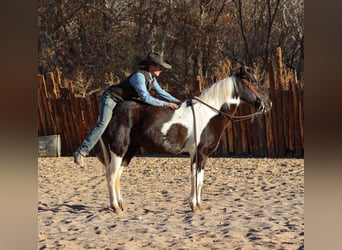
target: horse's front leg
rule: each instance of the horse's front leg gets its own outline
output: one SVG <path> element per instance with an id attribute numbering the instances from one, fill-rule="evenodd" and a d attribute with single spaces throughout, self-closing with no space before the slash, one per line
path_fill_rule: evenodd
<path id="1" fill-rule="evenodd" d="M 110 199 L 110 205 L 112 209 L 113 207 L 114 212 L 118 213 L 122 212 L 122 197 L 120 191 L 120 178 L 122 171 L 121 166 L 122 158 L 111 152 L 111 159 L 109 168 L 107 168 L 106 175 L 107 183 Z"/>
<path id="2" fill-rule="evenodd" d="M 196 160 L 192 160 L 191 167 L 191 187 L 190 200 L 189 204 L 191 209 L 194 213 L 199 213 L 202 211 L 201 200 L 201 194 L 203 185 L 204 173 L 204 168 L 201 168 L 201 162 L 198 161 L 198 164 L 196 164 Z"/>
<path id="3" fill-rule="evenodd" d="M 118 204 L 122 211 L 124 210 L 123 198 L 121 193 L 120 182 L 121 175 L 123 171 L 123 167 L 121 166 L 116 177 L 115 189 L 116 191 L 118 202 Z"/>

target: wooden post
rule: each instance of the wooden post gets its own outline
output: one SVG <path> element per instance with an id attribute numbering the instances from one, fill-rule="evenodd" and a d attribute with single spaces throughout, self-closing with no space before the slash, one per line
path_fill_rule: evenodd
<path id="1" fill-rule="evenodd" d="M 241 134 L 239 122 L 233 122 L 233 126 L 234 140 L 234 148 L 235 152 L 237 155 L 241 155 L 242 154 L 241 139 Z M 238 116 L 240 115 L 240 111 L 239 109 L 236 113 L 237 117 Z"/>
<path id="2" fill-rule="evenodd" d="M 285 155 L 284 138 L 284 137 L 283 118 L 282 108 L 283 106 L 282 101 L 282 97 L 283 75 L 283 68 L 282 51 L 280 47 L 277 48 L 276 58 L 277 72 L 276 76 L 275 93 L 274 97 L 275 96 L 277 103 L 278 104 L 274 107 L 277 115 L 276 117 L 277 129 L 277 155 Z"/>
<path id="3" fill-rule="evenodd" d="M 292 80 L 292 85 L 293 101 L 294 119 L 294 138 L 295 154 L 296 156 L 300 156 L 301 154 L 301 142 L 300 133 L 299 114 L 299 109 L 298 96 L 297 85 L 294 80 L 293 82 Z"/>
<path id="4" fill-rule="evenodd" d="M 269 112 L 265 114 L 266 132 L 266 142 L 267 146 L 268 156 L 275 156 L 274 149 L 273 131 L 272 130 L 272 112 Z"/>
<path id="5" fill-rule="evenodd" d="M 277 118 L 278 114 L 277 113 L 277 109 L 278 101 L 276 97 L 276 89 L 275 87 L 276 83 L 276 79 L 275 79 L 273 66 L 271 61 L 270 60 L 269 67 L 269 79 L 270 83 L 269 86 L 269 90 L 270 98 L 272 102 L 272 109 L 270 110 L 272 119 L 271 118 L 272 125 L 272 129 L 273 135 L 272 133 L 273 143 L 273 149 L 269 149 L 269 153 L 270 151 L 272 155 L 278 155 L 279 151 L 278 149 L 279 145 L 278 138 L 278 129 Z"/>
<path id="6" fill-rule="evenodd" d="M 304 103 L 304 91 L 303 86 L 300 86 L 299 95 L 299 120 L 300 130 L 301 142 L 302 148 L 304 151 L 304 109 L 303 111 Z"/>
<path id="7" fill-rule="evenodd" d="M 293 97 L 294 99 L 293 90 L 293 85 L 291 81 L 289 85 L 288 105 L 288 130 L 289 146 L 289 150 L 290 152 L 294 152 L 295 150 L 295 146 L 294 129 L 295 131 L 294 124 L 294 107 L 293 103 L 294 103 Z"/>
<path id="8" fill-rule="evenodd" d="M 246 129 L 247 138 L 249 151 L 249 154 L 254 155 L 255 155 L 254 145 L 253 136 L 254 138 L 252 127 L 252 125 L 250 121 L 246 121 L 245 123 Z M 251 109 L 248 105 L 246 108 L 246 113 L 250 114 L 251 110 Z"/>
<path id="9" fill-rule="evenodd" d="M 228 124 L 227 129 L 227 134 L 226 132 L 228 143 L 228 147 L 229 153 L 233 154 L 235 152 L 234 147 L 234 141 L 233 126 L 231 120 Z"/>
<path id="10" fill-rule="evenodd" d="M 53 72 L 49 72 L 48 75 L 48 80 L 51 84 L 53 86 L 52 90 L 54 99 L 55 98 L 58 98 L 60 95 L 59 87 L 55 80 Z"/>
<path id="11" fill-rule="evenodd" d="M 41 103 L 42 104 L 38 103 L 40 111 L 42 120 L 42 125 L 45 135 L 48 135 L 52 133 L 53 125 L 51 117 L 52 112 L 48 102 L 48 94 L 44 77 L 43 75 L 38 75 L 38 89 L 41 99 Z"/>
<path id="12" fill-rule="evenodd" d="M 197 95 L 202 92 L 202 86 L 203 82 L 202 84 L 203 80 L 202 77 L 199 75 L 197 75 L 196 80 L 195 89 L 194 87 L 195 95 Z"/>
<path id="13" fill-rule="evenodd" d="M 247 135 L 246 122 L 238 122 L 240 123 L 241 139 L 241 146 L 242 154 L 247 155 L 248 153 L 248 144 Z M 245 115 L 246 113 L 246 109 L 245 105 L 241 105 L 241 107 L 239 108 L 242 114 Z"/>
<path id="14" fill-rule="evenodd" d="M 74 88 L 72 84 L 73 83 L 69 83 L 70 96 L 73 109 L 72 111 L 73 119 L 73 120 L 75 124 L 77 136 L 77 140 L 76 143 L 79 144 L 80 144 L 85 136 L 86 132 L 86 129 L 84 125 L 82 114 L 81 103 L 80 105 L 81 99 L 80 101 L 81 98 L 75 96 Z"/>
<path id="15" fill-rule="evenodd" d="M 40 90 L 38 87 L 38 95 L 37 93 L 38 99 L 38 119 L 38 135 L 44 135 L 48 133 L 48 127 L 47 122 L 46 115 L 44 107 L 44 105 L 43 101 L 44 97 L 41 96 Z"/>
<path id="16" fill-rule="evenodd" d="M 56 80 L 59 87 L 59 89 L 65 88 L 65 87 L 61 80 L 61 73 L 57 68 L 56 73 Z"/>
<path id="17" fill-rule="evenodd" d="M 276 57 L 277 75 L 275 85 L 275 89 L 279 89 L 279 84 L 280 86 L 283 81 L 283 68 L 282 55 L 282 51 L 280 47 L 277 47 L 276 50 Z"/>

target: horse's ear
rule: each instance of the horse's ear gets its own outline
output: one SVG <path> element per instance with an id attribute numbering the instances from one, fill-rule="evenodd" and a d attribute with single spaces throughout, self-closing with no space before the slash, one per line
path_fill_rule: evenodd
<path id="1" fill-rule="evenodd" d="M 238 72 L 242 75 L 245 75 L 247 71 L 247 68 L 245 64 L 244 64 L 240 66 L 240 72 Z"/>
<path id="2" fill-rule="evenodd" d="M 240 74 L 240 70 L 241 71 L 240 69 L 241 67 L 240 63 L 237 63 L 233 68 L 232 70 L 234 74 Z"/>
<path id="3" fill-rule="evenodd" d="M 240 75 L 241 76 L 246 74 L 247 70 L 248 67 L 244 64 L 238 63 L 234 69 L 233 68 L 233 72 L 237 75 Z"/>
<path id="4" fill-rule="evenodd" d="M 241 73 L 244 72 L 248 71 L 247 70 L 247 68 L 245 64 L 241 66 Z"/>

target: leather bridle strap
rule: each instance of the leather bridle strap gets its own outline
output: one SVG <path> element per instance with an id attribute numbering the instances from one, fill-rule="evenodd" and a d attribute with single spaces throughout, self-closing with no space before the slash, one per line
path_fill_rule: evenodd
<path id="1" fill-rule="evenodd" d="M 195 100 L 201 103 L 210 108 L 218 113 L 219 113 L 227 117 L 233 121 L 241 121 L 246 120 L 250 118 L 252 118 L 259 114 L 261 114 L 261 112 L 257 111 L 258 112 L 249 115 L 237 116 L 235 116 L 236 109 L 233 115 L 231 115 L 220 110 L 219 110 L 203 101 L 200 99 L 196 97 L 195 97 L 191 100 L 191 104 L 193 105 L 196 104 L 192 101 Z M 192 110 L 194 113 L 194 110 L 192 106 Z"/>
<path id="2" fill-rule="evenodd" d="M 245 83 L 250 90 L 254 93 L 257 98 L 260 98 L 260 95 L 251 84 L 247 79 L 241 78 L 243 79 L 241 79 L 243 83 Z"/>

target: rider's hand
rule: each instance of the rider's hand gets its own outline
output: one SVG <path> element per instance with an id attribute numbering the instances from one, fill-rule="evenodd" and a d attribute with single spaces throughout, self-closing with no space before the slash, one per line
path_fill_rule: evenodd
<path id="1" fill-rule="evenodd" d="M 168 102 L 167 104 L 166 102 L 166 106 L 174 110 L 179 108 L 179 105 L 174 103 Z"/>

